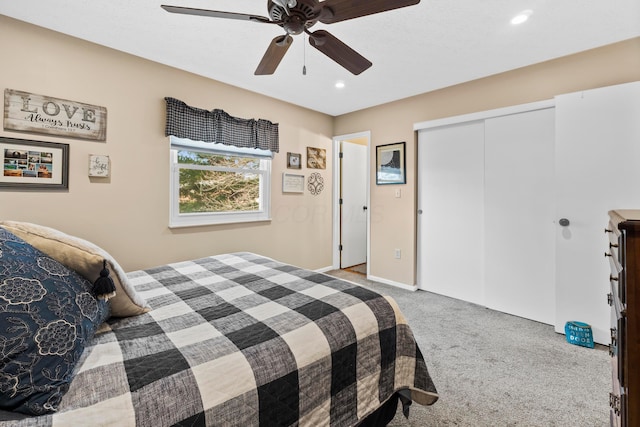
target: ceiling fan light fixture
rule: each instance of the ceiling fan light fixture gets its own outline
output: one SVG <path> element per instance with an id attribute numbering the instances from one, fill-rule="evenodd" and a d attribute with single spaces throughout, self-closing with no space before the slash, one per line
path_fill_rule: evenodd
<path id="1" fill-rule="evenodd" d="M 294 0 L 272 0 L 274 4 L 275 4 L 281 7 L 286 10 L 287 10 L 296 6 L 298 1 Z"/>

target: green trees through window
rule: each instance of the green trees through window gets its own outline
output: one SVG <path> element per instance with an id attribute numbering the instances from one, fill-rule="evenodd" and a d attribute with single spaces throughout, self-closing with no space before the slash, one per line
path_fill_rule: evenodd
<path id="1" fill-rule="evenodd" d="M 271 220 L 270 198 L 271 184 L 271 167 L 273 156 L 271 151 L 184 139 L 171 136 L 170 156 L 171 162 L 169 227 L 180 227 L 262 221 Z"/>
<path id="2" fill-rule="evenodd" d="M 260 170 L 260 159 L 255 158 L 197 152 L 196 151 L 178 150 L 179 176 L 179 213 L 221 212 L 238 212 L 255 211 L 260 209 L 260 175 L 255 172 Z"/>

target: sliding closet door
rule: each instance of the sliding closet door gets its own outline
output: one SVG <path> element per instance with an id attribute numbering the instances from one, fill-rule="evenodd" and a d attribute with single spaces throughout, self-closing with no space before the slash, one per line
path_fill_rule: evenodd
<path id="1" fill-rule="evenodd" d="M 418 155 L 418 206 L 421 213 L 418 217 L 418 286 L 424 290 L 484 305 L 484 232 L 484 127 L 482 121 L 422 130 L 419 132 Z"/>
<path id="2" fill-rule="evenodd" d="M 639 209 L 640 203 L 640 82 L 636 82 L 559 96 L 556 99 L 556 157 L 558 208 L 558 218 L 567 218 L 570 224 L 565 227 L 557 226 L 557 313 L 555 330 L 562 333 L 565 321 L 574 320 L 586 322 L 592 326 L 595 340 L 606 345 L 610 342 L 610 309 L 605 295 L 609 292 L 609 265 L 604 253 L 608 246 L 608 240 L 604 232 L 608 219 L 607 210 L 618 209 Z"/>
<path id="3" fill-rule="evenodd" d="M 549 108 L 487 119 L 485 123 L 485 294 L 486 307 L 549 324 L 555 324 L 555 245 L 554 148 L 554 108 Z"/>

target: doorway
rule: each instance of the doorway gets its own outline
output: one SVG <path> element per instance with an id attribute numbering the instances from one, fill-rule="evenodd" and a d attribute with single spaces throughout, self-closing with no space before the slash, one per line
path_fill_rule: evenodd
<path id="1" fill-rule="evenodd" d="M 333 269 L 346 269 L 368 275 L 369 236 L 369 152 L 370 131 L 356 134 L 342 135 L 333 138 L 334 165 L 333 212 L 334 218 L 333 243 Z"/>

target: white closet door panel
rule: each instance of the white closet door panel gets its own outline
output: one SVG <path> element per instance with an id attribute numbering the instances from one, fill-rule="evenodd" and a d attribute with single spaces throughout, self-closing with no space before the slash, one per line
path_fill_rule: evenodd
<path id="1" fill-rule="evenodd" d="M 484 242 L 483 238 L 484 216 L 484 126 L 482 121 L 419 131 L 418 158 L 418 205 L 421 212 L 418 223 L 418 284 L 421 289 L 484 305 Z"/>
<path id="2" fill-rule="evenodd" d="M 367 180 L 367 146 L 342 141 L 341 148 L 343 155 L 341 162 L 342 181 L 341 185 L 343 202 L 341 206 L 341 243 L 342 247 L 340 268 L 346 268 L 366 262 L 367 236 L 367 213 L 365 209 L 367 202 L 366 184 Z"/>
<path id="3" fill-rule="evenodd" d="M 614 209 L 640 208 L 640 88 L 640 81 L 560 96 L 556 97 L 556 175 L 557 183 L 558 217 L 570 219 L 569 227 L 556 227 L 556 278 L 557 298 L 556 331 L 563 333 L 565 321 L 574 320 L 586 322 L 592 326 L 595 341 L 607 345 L 610 341 L 610 309 L 606 303 L 606 295 L 609 291 L 609 266 L 604 254 L 608 244 L 604 229 L 608 222 L 608 211 Z"/>
<path id="4" fill-rule="evenodd" d="M 554 145 L 554 109 L 550 108 L 494 118 L 485 120 L 485 299 L 486 307 L 549 324 L 555 324 L 555 248 Z"/>

